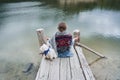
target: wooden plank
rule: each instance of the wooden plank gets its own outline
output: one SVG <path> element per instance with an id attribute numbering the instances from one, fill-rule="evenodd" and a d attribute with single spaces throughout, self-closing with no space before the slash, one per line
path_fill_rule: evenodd
<path id="1" fill-rule="evenodd" d="M 92 72 L 88 64 L 86 59 L 85 58 L 83 52 L 82 54 L 82 49 L 80 47 L 76 46 L 75 48 L 77 52 L 78 58 L 79 56 L 79 61 L 81 62 L 82 68 L 84 72 L 85 73 L 83 73 L 86 79 L 87 80 L 95 80 L 95 77 L 94 77 Z"/>
<path id="2" fill-rule="evenodd" d="M 50 65 L 49 75 L 47 80 L 59 80 L 59 69 L 60 59 L 58 57 L 56 60 L 55 58 L 52 62 L 51 60 L 49 67 Z"/>
<path id="3" fill-rule="evenodd" d="M 66 64 L 67 62 L 65 58 L 61 58 L 63 59 L 60 59 L 60 80 L 66 80 Z"/>
<path id="4" fill-rule="evenodd" d="M 98 52 L 97 52 L 90 48 L 81 43 L 76 43 L 76 45 L 81 47 L 95 54 L 96 55 L 102 57 L 100 58 L 105 58 L 105 56 L 101 54 Z"/>
<path id="5" fill-rule="evenodd" d="M 76 53 L 75 52 L 75 51 L 72 46 L 72 51 L 74 54 L 74 56 L 70 58 L 70 64 L 71 68 L 72 80 L 85 80 L 82 70 L 80 66 L 80 64 Z"/>
<path id="6" fill-rule="evenodd" d="M 67 58 L 67 65 L 66 63 L 67 67 L 66 65 L 67 70 L 66 73 L 67 71 L 66 80 L 73 80 L 71 79 L 72 77 L 70 64 L 70 58 Z"/>
<path id="7" fill-rule="evenodd" d="M 43 56 L 40 66 L 39 71 L 38 69 L 37 75 L 35 80 L 48 80 L 49 72 L 50 67 L 49 69 L 50 66 L 49 63 L 51 61 L 45 60 L 45 56 Z"/>
<path id="8" fill-rule="evenodd" d="M 60 80 L 71 80 L 71 76 L 69 75 L 71 75 L 70 71 L 69 62 L 69 58 L 61 58 L 60 61 Z"/>

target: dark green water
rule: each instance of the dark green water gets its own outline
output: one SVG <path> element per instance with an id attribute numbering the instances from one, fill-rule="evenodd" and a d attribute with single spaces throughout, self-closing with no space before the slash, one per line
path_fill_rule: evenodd
<path id="1" fill-rule="evenodd" d="M 7 1 L 8 0 L 4 1 L 1 1 L 0 6 L 0 66 L 1 64 L 0 71 L 0 80 L 34 80 L 36 72 L 36 68 L 40 61 L 39 51 L 38 46 L 38 41 L 36 33 L 36 29 L 40 28 L 44 28 L 45 29 L 45 33 L 50 37 L 57 31 L 57 26 L 59 22 L 64 21 L 68 24 L 68 32 L 72 32 L 75 29 L 79 29 L 81 32 L 81 42 L 95 50 L 101 53 L 107 57 L 107 59 L 101 59 L 91 65 L 91 68 L 97 80 L 120 80 L 120 26 L 120 7 L 119 5 L 120 1 L 118 0 L 101 0 L 93 2 L 86 3 L 82 2 L 75 3 L 73 4 L 69 3 L 69 4 L 64 2 L 62 3 L 55 1 L 54 0 L 50 2 L 49 0 L 43 1 L 45 0 L 37 1 L 25 1 L 25 2 L 17 0 L 13 0 L 13 2 Z M 25 64 L 30 63 L 28 62 L 32 62 L 35 65 L 31 74 L 28 74 L 22 73 L 23 68 Z M 87 59 L 90 64 L 99 57 L 89 52 L 84 50 L 84 53 Z"/>

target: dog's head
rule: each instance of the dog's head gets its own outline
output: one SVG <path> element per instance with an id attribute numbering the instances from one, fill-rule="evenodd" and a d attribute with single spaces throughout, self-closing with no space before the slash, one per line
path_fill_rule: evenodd
<path id="1" fill-rule="evenodd" d="M 40 53 L 44 54 L 45 51 L 49 49 L 49 47 L 45 44 L 43 44 L 40 48 Z"/>

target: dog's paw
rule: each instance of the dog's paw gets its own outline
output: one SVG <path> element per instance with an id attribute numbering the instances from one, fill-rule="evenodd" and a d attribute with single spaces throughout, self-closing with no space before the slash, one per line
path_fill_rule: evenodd
<path id="1" fill-rule="evenodd" d="M 45 57 L 46 60 L 53 61 L 53 59 Z"/>

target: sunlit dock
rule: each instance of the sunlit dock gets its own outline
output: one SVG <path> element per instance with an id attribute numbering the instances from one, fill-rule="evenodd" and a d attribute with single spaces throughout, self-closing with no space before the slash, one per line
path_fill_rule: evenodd
<path id="1" fill-rule="evenodd" d="M 52 61 L 49 61 L 45 60 L 44 56 L 43 58 L 40 65 L 37 75 L 35 80 L 95 80 L 94 76 L 84 56 L 82 52 L 82 49 L 80 47 L 76 46 L 75 49 L 71 50 L 74 52 L 74 56 L 70 58 L 58 58 Z"/>
<path id="2" fill-rule="evenodd" d="M 74 56 L 69 58 L 58 58 L 52 61 L 46 60 L 44 55 L 43 57 L 40 64 L 36 77 L 36 79 L 34 80 L 95 80 L 95 78 L 88 64 L 84 55 L 80 46 L 75 45 L 75 46 L 72 47 L 72 51 L 74 54 Z M 39 41 L 40 43 L 44 43 L 44 39 L 41 38 L 44 37 L 44 35 L 42 34 L 43 33 L 38 31 L 38 35 Z"/>

